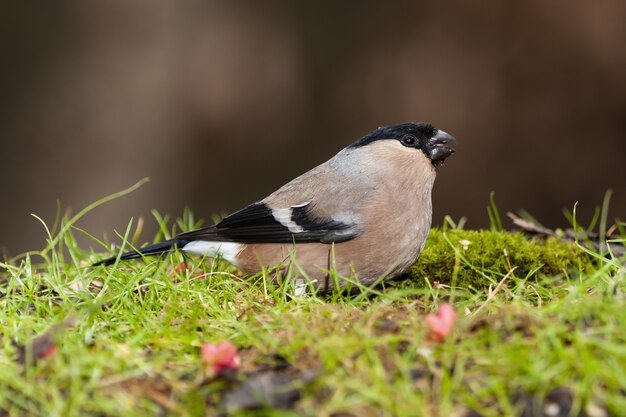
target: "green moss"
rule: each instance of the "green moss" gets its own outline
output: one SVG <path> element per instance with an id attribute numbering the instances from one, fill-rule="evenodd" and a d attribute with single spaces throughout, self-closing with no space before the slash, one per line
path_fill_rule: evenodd
<path id="1" fill-rule="evenodd" d="M 417 262 L 410 268 L 408 273 L 412 281 L 425 282 L 425 277 L 431 282 L 450 284 L 456 272 L 456 285 L 480 288 L 497 282 L 515 266 L 514 277 L 535 279 L 541 276 L 555 276 L 573 270 L 588 270 L 593 267 L 591 260 L 573 243 L 559 241 L 555 238 L 550 238 L 544 241 L 533 240 L 520 233 L 501 231 L 473 230 L 450 230 L 432 229 L 425 248 Z"/>

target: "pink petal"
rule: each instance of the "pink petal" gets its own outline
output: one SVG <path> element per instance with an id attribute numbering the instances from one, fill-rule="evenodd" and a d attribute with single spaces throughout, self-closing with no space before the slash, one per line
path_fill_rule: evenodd
<path id="1" fill-rule="evenodd" d="M 224 342 L 217 344 L 206 343 L 201 346 L 201 356 L 204 367 L 215 373 L 219 373 L 227 369 L 235 370 L 239 369 L 239 361 L 237 355 L 237 347 L 228 341 L 224 341 Z"/>
<path id="2" fill-rule="evenodd" d="M 434 315 L 430 314 L 425 317 L 425 320 L 429 327 L 430 331 L 430 337 L 436 341 L 442 341 L 452 332 L 456 319 L 456 314 L 454 308 L 449 304 L 445 303 L 440 305 L 438 312 Z"/>
<path id="3" fill-rule="evenodd" d="M 56 354 L 57 350 L 56 346 L 53 344 L 51 344 L 45 348 L 40 354 L 38 358 L 39 359 L 46 359 Z"/>

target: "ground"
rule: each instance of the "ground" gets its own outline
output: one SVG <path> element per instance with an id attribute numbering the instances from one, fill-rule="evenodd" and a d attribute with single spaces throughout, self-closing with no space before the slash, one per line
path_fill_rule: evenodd
<path id="1" fill-rule="evenodd" d="M 0 416 L 151 416 L 155 415 L 372 416 L 626 416 L 626 307 L 623 259 L 583 242 L 564 241 L 557 237 L 535 240 L 521 234 L 499 230 L 467 231 L 451 221 L 432 231 L 424 253 L 407 275 L 366 289 L 355 284 L 350 292 L 294 295 L 293 280 L 274 285 L 268 273 L 246 278 L 225 262 L 186 258 L 179 254 L 94 268 L 89 266 L 104 255 L 105 248 L 120 250 L 107 242 L 93 243 L 97 250 L 78 247 L 72 226 L 82 213 L 59 224 L 45 249 L 0 263 Z M 457 315 L 451 332 L 437 338 L 428 319 L 445 304 L 452 305 Z M 236 361 L 217 371 L 203 347 L 227 342 L 236 348 Z M 172 227 L 161 217 L 162 236 L 197 225 L 188 212 Z M 140 231 L 131 223 L 122 235 L 134 244 L 142 244 Z"/>

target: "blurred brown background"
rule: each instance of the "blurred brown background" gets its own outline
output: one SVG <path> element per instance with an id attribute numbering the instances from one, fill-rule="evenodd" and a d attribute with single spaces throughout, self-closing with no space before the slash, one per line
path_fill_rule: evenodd
<path id="1" fill-rule="evenodd" d="M 0 251 L 8 256 L 44 246 L 45 230 L 29 213 L 35 213 L 52 223 L 57 199 L 75 211 L 148 175 L 152 181 L 131 195 L 97 209 L 77 224 L 97 236 L 124 229 L 130 217 L 146 216 L 148 241 L 156 228 L 150 209 L 179 216 L 185 204 L 208 221 L 213 213 L 231 211 L 260 198 L 288 180 L 319 163 L 377 126 L 407 121 L 428 121 L 460 138 L 460 148 L 441 171 L 434 192 L 435 223 L 440 223 L 444 214 L 469 217 L 468 227 L 487 226 L 488 193 L 494 190 L 501 211 L 526 209 L 550 227 L 567 225 L 560 211 L 579 201 L 581 217 L 587 221 L 608 188 L 615 188 L 611 216 L 626 217 L 625 159 L 626 144 L 626 3 L 622 0 L 577 1 L 299 2 L 166 1 L 147 0 L 106 2 L 3 2 L 0 6 L 0 122 L 2 193 L 0 209 Z"/>

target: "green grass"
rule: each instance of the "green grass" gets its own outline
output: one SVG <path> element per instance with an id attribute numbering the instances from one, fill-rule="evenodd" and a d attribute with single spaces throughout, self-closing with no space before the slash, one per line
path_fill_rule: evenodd
<path id="1" fill-rule="evenodd" d="M 0 416 L 106 416 L 203 415 L 346 416 L 462 416 L 471 408 L 485 416 L 520 415 L 521 398 L 534 398 L 536 408 L 553 389 L 564 386 L 574 394 L 572 415 L 600 409 L 612 416 L 626 415 L 626 315 L 624 259 L 600 255 L 581 246 L 552 240 L 542 244 L 503 230 L 467 231 L 445 225 L 433 231 L 423 256 L 404 279 L 351 294 L 341 293 L 292 297 L 292 287 L 274 285 L 266 274 L 245 278 L 224 262 L 172 255 L 143 262 L 127 262 L 108 267 L 89 268 L 112 246 L 106 241 L 93 243 L 98 253 L 77 246 L 75 221 L 102 201 L 52 227 L 46 248 L 0 264 Z M 239 381 L 260 374 L 281 375 L 285 366 L 302 398 L 285 409 L 274 407 L 260 411 L 235 411 L 222 400 Z M 237 377 L 213 378 L 203 369 L 198 348 L 204 343 L 228 340 L 238 346 L 242 367 Z M 428 339 L 424 316 L 443 302 L 453 303 L 459 316 L 453 335 L 441 344 Z M 166 218 L 157 215 L 161 230 L 157 239 L 199 224 L 188 211 L 171 226 Z M 32 340 L 46 332 L 54 337 L 57 354 L 36 361 Z M 141 224 L 130 223 L 119 239 L 125 247 L 141 245 Z M 19 347 L 25 347 L 25 359 L 18 360 Z"/>

